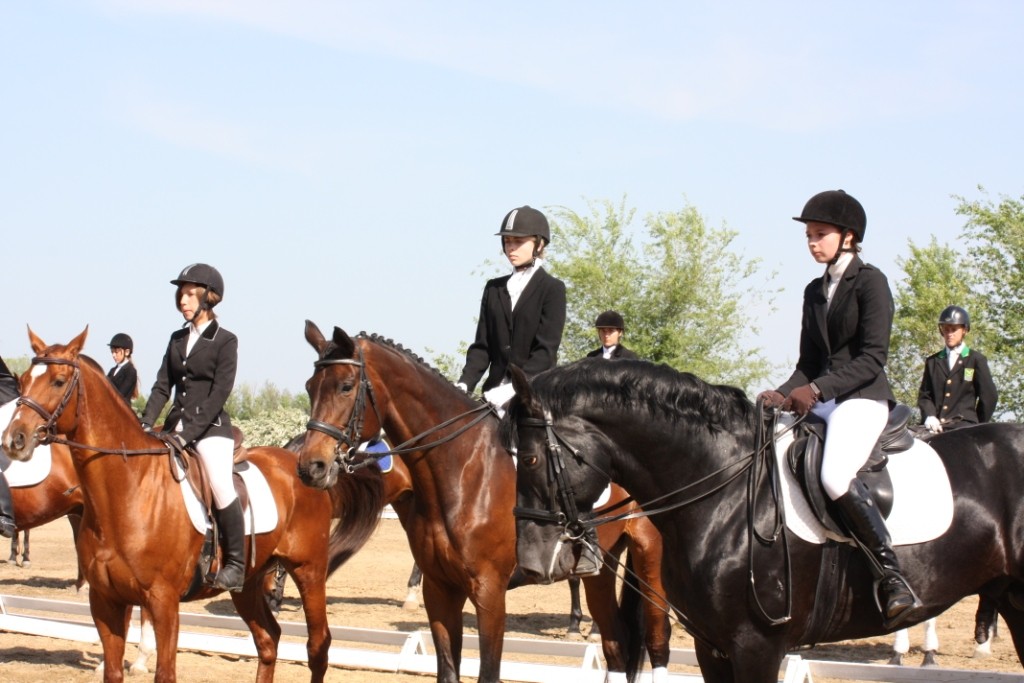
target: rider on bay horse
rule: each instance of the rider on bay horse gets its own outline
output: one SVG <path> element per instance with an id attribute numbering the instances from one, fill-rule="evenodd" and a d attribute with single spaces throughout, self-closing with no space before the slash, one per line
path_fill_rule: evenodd
<path id="1" fill-rule="evenodd" d="M 868 459 L 895 402 L 885 371 L 894 310 L 893 299 L 884 273 L 858 257 L 866 226 L 866 212 L 856 199 L 842 190 L 829 190 L 813 196 L 795 220 L 805 224 L 808 247 L 816 262 L 827 265 L 825 273 L 805 288 L 798 363 L 790 378 L 779 389 L 763 391 L 759 397 L 767 406 L 778 406 L 802 415 L 812 412 L 827 423 L 821 472 L 822 485 L 829 498 L 835 502 L 849 530 L 859 542 L 880 582 L 881 604 L 886 628 L 892 628 L 911 619 L 921 606 L 902 573 L 886 524 L 866 486 L 855 476 Z"/>

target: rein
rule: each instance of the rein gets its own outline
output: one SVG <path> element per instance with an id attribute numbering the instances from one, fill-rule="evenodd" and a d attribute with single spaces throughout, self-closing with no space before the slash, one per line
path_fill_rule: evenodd
<path id="1" fill-rule="evenodd" d="M 748 565 L 754 602 L 761 616 L 771 625 L 783 625 L 792 619 L 792 572 L 790 552 L 779 488 L 777 467 L 772 456 L 773 437 L 777 421 L 776 412 L 770 421 L 764 420 L 764 405 L 758 402 L 759 428 L 756 433 L 753 451 L 693 482 L 639 505 L 640 510 L 610 516 L 606 514 L 634 500 L 632 496 L 603 511 L 600 516 L 582 519 L 575 503 L 574 491 L 566 479 L 562 445 L 575 460 L 611 480 L 611 476 L 589 461 L 556 430 L 550 409 L 544 408 L 544 418 L 520 417 L 517 423 L 520 427 L 544 429 L 548 463 L 549 487 L 556 489 L 550 499 L 560 501 L 563 510 L 555 511 L 516 506 L 513 511 L 514 517 L 561 525 L 568 538 L 586 543 L 584 533 L 603 524 L 656 515 L 687 506 L 712 495 L 747 473 L 747 511 Z M 771 617 L 758 597 L 753 549 L 755 540 L 765 545 L 771 546 L 781 537 L 784 558 L 786 607 L 783 616 Z M 757 483 L 765 469 L 769 478 L 769 488 L 774 506 L 774 517 L 771 533 L 765 536 L 756 529 L 754 519 L 758 490 Z M 677 620 L 692 637 L 709 647 L 718 655 L 724 657 L 724 653 L 699 631 L 694 623 L 677 608 L 673 607 Z M 685 493 L 689 495 L 684 499 L 656 507 L 651 505 Z M 790 431 L 805 418 L 801 417 L 784 431 Z"/>
<path id="2" fill-rule="evenodd" d="M 357 347 L 358 359 L 322 359 L 314 362 L 315 368 L 333 365 L 349 365 L 359 368 L 359 386 L 351 417 L 345 427 L 341 428 L 323 421 L 312 419 L 307 422 L 307 429 L 324 433 L 336 440 L 335 455 L 337 461 L 349 474 L 377 462 L 384 457 L 428 450 L 450 442 L 478 424 L 490 414 L 498 415 L 490 403 L 484 403 L 444 421 L 388 450 L 369 452 L 356 451 L 361 441 L 367 402 L 373 410 L 379 425 L 382 421 L 372 385 L 366 374 L 362 352 Z M 419 443 L 423 439 L 463 419 L 475 415 L 473 419 L 448 435 L 428 443 Z M 365 455 L 364 459 L 356 462 L 353 453 Z"/>
<path id="3" fill-rule="evenodd" d="M 78 426 L 80 401 L 83 390 L 80 379 L 81 370 L 78 361 L 53 357 L 37 357 L 32 358 L 31 365 L 66 365 L 73 368 L 72 378 L 68 384 L 64 394 L 52 413 L 28 396 L 20 396 L 16 401 L 16 406 L 26 406 L 38 414 L 45 422 L 35 429 L 35 437 L 40 445 L 56 443 L 83 450 L 88 450 L 101 454 L 110 454 L 121 455 L 125 459 L 130 455 L 163 455 L 173 451 L 169 448 L 130 449 L 110 449 L 81 443 L 59 436 L 56 432 L 56 423 L 67 407 L 73 395 L 77 391 L 79 400 L 76 404 L 75 423 Z"/>

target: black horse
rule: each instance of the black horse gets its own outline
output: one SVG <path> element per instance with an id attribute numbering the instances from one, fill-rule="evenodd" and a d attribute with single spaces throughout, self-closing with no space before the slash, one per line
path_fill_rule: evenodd
<path id="1" fill-rule="evenodd" d="M 770 488 L 770 462 L 758 442 L 764 425 L 754 406 L 738 388 L 712 385 L 664 366 L 632 361 L 604 362 L 582 361 L 542 373 L 529 383 L 521 373 L 513 373 L 516 392 L 502 426 L 507 446 L 518 447 L 517 500 L 518 565 L 544 582 L 561 579 L 573 562 L 565 534 L 578 536 L 588 523 L 586 512 L 610 478 L 632 492 L 664 537 L 663 577 L 668 597 L 694 636 L 702 674 L 709 683 L 775 683 L 784 654 L 799 646 L 886 633 L 873 594 L 873 578 L 864 555 L 850 546 L 829 541 L 819 546 L 786 534 Z M 1024 426 L 1001 422 L 943 433 L 929 441 L 946 467 L 955 498 L 953 520 L 947 531 L 934 541 L 896 548 L 900 562 L 924 606 L 920 619 L 938 615 L 965 596 L 981 592 L 996 598 L 1020 658 L 1024 640 L 1024 515 L 1019 496 L 1024 489 Z"/>

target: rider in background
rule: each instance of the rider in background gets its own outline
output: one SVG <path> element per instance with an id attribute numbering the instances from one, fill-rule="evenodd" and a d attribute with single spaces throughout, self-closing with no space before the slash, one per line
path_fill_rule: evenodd
<path id="1" fill-rule="evenodd" d="M 171 284 L 176 285 L 175 304 L 187 323 L 172 335 L 141 420 L 144 428 L 151 428 L 174 389 L 174 399 L 163 428 L 180 447 L 193 446 L 211 486 L 223 552 L 223 563 L 214 580 L 214 587 L 224 590 L 241 591 L 244 581 L 244 522 L 242 509 L 233 487 L 233 438 L 230 419 L 223 407 L 233 388 L 236 370 L 238 341 L 235 335 L 220 326 L 213 309 L 224 297 L 224 282 L 220 272 L 205 263 L 188 265 Z"/>
<path id="2" fill-rule="evenodd" d="M 938 325 L 939 332 L 945 343 L 944 348 L 926 359 L 923 377 L 919 390 L 918 403 L 923 423 L 930 432 L 939 433 L 947 429 L 988 422 L 994 413 L 999 396 L 985 356 L 966 345 L 964 337 L 970 329 L 970 320 L 966 310 L 958 306 L 947 306 L 939 316 Z"/>
<path id="3" fill-rule="evenodd" d="M 790 378 L 777 389 L 762 392 L 758 397 L 766 404 L 804 415 L 811 411 L 827 423 L 821 477 L 824 490 L 838 507 L 852 534 L 858 539 L 880 581 L 884 622 L 889 629 L 913 617 L 920 604 L 903 576 L 887 527 L 866 486 L 856 477 L 885 426 L 895 401 L 885 371 L 894 311 L 892 295 L 884 273 L 862 261 L 858 255 L 866 227 L 866 212 L 855 198 L 841 190 L 828 190 L 811 197 L 796 220 L 805 224 L 808 247 L 815 262 L 826 265 L 825 273 L 805 288 L 798 363 Z"/>
<path id="4" fill-rule="evenodd" d="M 133 339 L 125 333 L 116 333 L 108 344 L 115 365 L 107 374 L 108 379 L 130 407 L 132 401 L 138 394 L 138 374 L 131 357 L 133 353 Z"/>
<path id="5" fill-rule="evenodd" d="M 543 254 L 551 239 L 549 224 L 543 213 L 528 206 L 512 209 L 503 219 L 499 233 L 504 254 L 513 268 L 512 274 L 487 281 L 483 292 L 475 340 L 469 347 L 464 368 L 457 384 L 466 391 L 472 391 L 487 370 L 488 374 L 482 386 L 484 398 L 501 411 L 514 392 L 508 373 L 509 364 L 516 364 L 530 377 L 555 366 L 566 317 L 565 283 L 546 272 L 543 267 Z"/>
<path id="6" fill-rule="evenodd" d="M 0 536 L 10 538 L 14 536 L 16 529 L 12 497 L 10 487 L 2 469 L 0 469 Z M 16 399 L 19 395 L 19 387 L 17 379 L 0 356 L 0 405 L 6 404 Z M 3 461 L 8 460 L 4 454 Z"/>
<path id="7" fill-rule="evenodd" d="M 598 315 L 595 324 L 601 347 L 588 353 L 586 357 L 601 357 L 605 359 L 638 359 L 636 353 L 624 346 L 621 341 L 624 331 L 624 319 L 617 311 L 607 310 Z"/>

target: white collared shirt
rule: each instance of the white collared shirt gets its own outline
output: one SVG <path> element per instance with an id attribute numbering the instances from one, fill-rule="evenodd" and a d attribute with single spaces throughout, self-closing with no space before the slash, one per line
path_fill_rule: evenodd
<path id="1" fill-rule="evenodd" d="M 854 252 L 844 252 L 837 260 L 835 264 L 830 265 L 827 269 L 828 278 L 827 295 L 827 307 L 829 307 L 839 282 L 848 266 L 853 261 Z"/>
<path id="2" fill-rule="evenodd" d="M 186 349 L 186 356 L 190 354 L 195 344 L 208 326 L 211 324 L 212 320 L 208 320 L 197 328 L 194 324 L 189 323 L 189 336 Z"/>
<path id="3" fill-rule="evenodd" d="M 963 349 L 963 343 L 954 348 L 946 347 L 947 355 L 948 368 L 952 370 L 961 354 Z"/>
<path id="4" fill-rule="evenodd" d="M 602 347 L 602 357 L 605 359 L 611 359 L 614 352 L 618 345 L 613 345 L 609 347 Z"/>
<path id="5" fill-rule="evenodd" d="M 533 275 L 543 264 L 542 259 L 537 258 L 531 266 L 521 271 L 514 271 L 507 283 L 507 290 L 510 296 L 512 309 L 514 310 L 519 298 Z"/>

